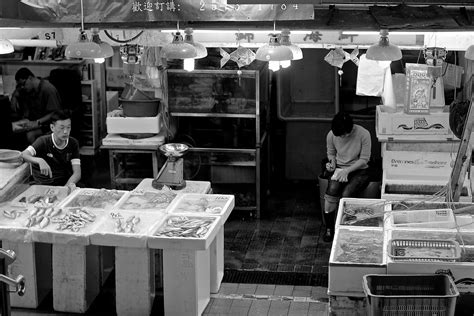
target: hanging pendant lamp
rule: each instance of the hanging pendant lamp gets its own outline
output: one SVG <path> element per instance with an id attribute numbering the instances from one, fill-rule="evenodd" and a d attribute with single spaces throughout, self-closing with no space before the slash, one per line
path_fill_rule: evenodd
<path id="1" fill-rule="evenodd" d="M 184 42 L 190 44 L 195 47 L 196 51 L 196 55 L 195 59 L 205 58 L 208 54 L 206 47 L 202 44 L 194 41 L 193 34 L 193 29 L 191 28 L 186 28 L 184 32 L 185 34 Z"/>
<path id="2" fill-rule="evenodd" d="M 95 58 L 93 62 L 100 63 L 104 62 L 106 57 L 107 58 L 112 57 L 114 54 L 112 46 L 106 42 L 103 42 L 100 38 L 99 33 L 99 29 L 97 28 L 93 28 L 91 29 L 92 35 L 91 41 L 99 45 L 101 50 L 101 51 L 99 55 L 100 57 L 96 59 Z"/>
<path id="3" fill-rule="evenodd" d="M 78 42 L 76 42 L 67 46 L 65 52 L 65 57 L 70 58 L 94 59 L 101 58 L 101 47 L 96 43 L 89 41 L 84 29 L 84 19 L 83 0 L 80 1 L 81 13 L 81 26 L 79 38 Z"/>
<path id="4" fill-rule="evenodd" d="M 0 39 L 0 54 L 6 54 L 13 53 L 14 51 L 14 49 L 13 45 L 9 40 L 5 39 Z"/>
<path id="5" fill-rule="evenodd" d="M 193 29 L 191 28 L 186 28 L 185 31 L 185 35 L 184 42 L 192 45 L 196 50 L 196 57 L 192 58 L 188 58 L 184 59 L 183 65 L 183 69 L 187 71 L 193 71 L 195 68 L 195 59 L 198 59 L 203 58 L 207 56 L 207 50 L 205 46 L 200 43 L 194 41 L 193 36 Z"/>
<path id="6" fill-rule="evenodd" d="M 474 44 L 472 45 L 470 45 L 467 49 L 465 53 L 465 58 L 470 60 L 474 60 Z"/>
<path id="7" fill-rule="evenodd" d="M 257 50 L 255 59 L 263 61 L 280 61 L 289 60 L 293 59 L 293 54 L 290 48 L 286 46 L 282 46 L 279 41 L 277 34 L 270 34 L 269 44 L 264 45 Z"/>
<path id="8" fill-rule="evenodd" d="M 366 58 L 371 60 L 382 61 L 394 61 L 402 59 L 402 53 L 399 47 L 395 45 L 389 43 L 388 34 L 388 29 L 383 29 L 379 31 L 381 36 L 378 43 L 373 45 L 369 47 L 366 53 Z"/>
<path id="9" fill-rule="evenodd" d="M 173 34 L 173 38 L 172 42 L 164 46 L 161 51 L 161 57 L 169 59 L 183 59 L 196 58 L 197 54 L 197 49 L 191 44 L 184 41 L 183 37 L 179 31 L 179 20 L 177 23 L 177 33 Z M 206 53 L 207 55 L 207 50 Z"/>

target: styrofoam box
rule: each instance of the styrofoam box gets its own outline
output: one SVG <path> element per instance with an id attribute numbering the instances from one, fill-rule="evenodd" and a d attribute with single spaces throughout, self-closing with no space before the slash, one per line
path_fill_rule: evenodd
<path id="1" fill-rule="evenodd" d="M 455 228 L 456 224 L 452 209 L 448 208 L 442 209 L 429 209 L 419 210 L 415 209 L 411 210 L 394 211 L 388 212 L 388 217 L 386 222 L 388 227 L 402 227 L 425 228 Z"/>
<path id="2" fill-rule="evenodd" d="M 434 273 L 439 274 L 441 273 L 450 275 L 454 280 L 459 292 L 474 292 L 474 282 L 471 281 L 474 279 L 474 234 L 467 235 L 463 234 L 463 238 L 468 241 L 463 248 L 461 258 L 459 262 L 433 262 L 393 261 L 387 254 L 387 274 L 429 274 Z M 456 234 L 456 230 L 434 230 L 430 232 L 424 231 L 394 230 L 388 232 L 389 239 L 395 239 L 399 238 L 410 239 L 442 239 L 457 240 L 459 243 L 459 238 Z"/>
<path id="3" fill-rule="evenodd" d="M 425 200 L 433 198 L 433 194 L 445 188 L 451 174 L 452 169 L 451 165 L 456 158 L 456 154 L 452 153 L 453 147 L 453 143 L 449 146 L 439 146 L 439 150 L 449 150 L 447 151 L 423 151 L 423 144 L 411 144 L 404 147 L 400 146 L 387 149 L 388 145 L 383 147 L 383 164 L 382 187 L 381 198 L 388 200 L 401 200 L 412 199 Z M 468 177 L 466 177 L 463 186 L 463 190 L 459 200 L 468 202 L 472 201 L 472 195 L 470 182 Z M 442 201 L 445 197 L 440 197 L 438 201 Z M 468 153 L 468 159 L 470 159 L 470 153 Z M 418 151 L 412 150 L 418 148 Z"/>
<path id="4" fill-rule="evenodd" d="M 146 248 L 148 236 L 151 234 L 150 230 L 157 224 L 163 222 L 166 213 L 148 213 L 144 212 L 138 213 L 134 211 L 126 211 L 120 210 L 107 212 L 101 224 L 97 227 L 96 231 L 91 234 L 90 239 L 91 244 L 103 246 L 114 246 L 138 248 Z M 116 232 L 117 221 L 120 217 L 121 222 L 125 222 L 132 217 L 139 217 L 139 222 L 133 225 L 133 232 Z"/>
<path id="5" fill-rule="evenodd" d="M 349 198 L 342 198 L 339 203 L 339 205 L 336 222 L 337 227 L 341 226 L 344 227 L 350 226 L 357 227 L 383 227 L 385 214 L 390 208 L 390 204 L 386 201 L 382 199 L 371 199 Z"/>
<path id="6" fill-rule="evenodd" d="M 200 250 L 208 249 L 210 245 L 216 236 L 217 233 L 220 228 L 219 221 L 219 217 L 213 216 L 184 215 L 180 214 L 168 214 L 163 221 L 155 225 L 150 231 L 151 233 L 148 239 L 148 247 L 154 249 L 177 249 Z M 186 220 L 204 221 L 209 223 L 209 228 L 205 234 L 201 237 L 194 237 L 190 236 L 188 237 L 176 235 L 171 237 L 160 235 L 155 235 L 159 232 L 163 232 L 168 227 L 170 221 L 177 221 L 181 219 Z M 184 229 L 189 231 L 189 228 Z"/>
<path id="7" fill-rule="evenodd" d="M 34 207 L 30 206 L 28 207 L 22 207 L 11 205 L 5 205 L 0 213 L 0 240 L 6 240 L 16 242 L 31 242 L 31 234 L 26 224 L 30 212 Z M 9 218 L 5 216 L 5 212 L 10 212 L 14 210 L 19 215 L 14 219 Z"/>
<path id="8" fill-rule="evenodd" d="M 386 107 L 382 106 L 377 106 L 376 117 L 376 129 L 378 135 L 420 135 L 424 134 L 429 135 L 441 135 L 454 137 L 449 126 L 449 112 L 444 112 L 439 108 L 432 108 L 429 114 L 408 114 L 404 113 L 402 108 L 397 108 L 397 112 L 386 111 Z"/>
<path id="9" fill-rule="evenodd" d="M 185 180 L 186 185 L 183 189 L 179 190 L 171 190 L 177 194 L 182 193 L 199 193 L 206 194 L 211 191 L 211 183 L 208 181 L 195 181 Z M 160 190 L 153 188 L 152 183 L 154 179 L 152 178 L 145 178 L 140 182 L 134 190 L 151 191 L 153 192 L 162 191 L 163 189 Z"/>
<path id="10" fill-rule="evenodd" d="M 170 206 L 168 210 L 170 214 L 186 214 L 191 216 L 198 215 L 211 215 L 220 217 L 220 223 L 223 224 L 227 219 L 234 207 L 235 203 L 235 199 L 233 195 L 211 194 L 204 194 L 184 193 L 178 197 Z"/>
<path id="11" fill-rule="evenodd" d="M 131 211 L 164 213 L 171 203 L 176 199 L 177 193 L 171 190 L 165 191 L 166 190 L 158 191 L 152 191 L 132 190 L 134 191 L 127 192 L 118 202 L 114 208 L 120 210 L 126 210 Z"/>
<path id="12" fill-rule="evenodd" d="M 106 120 L 107 129 L 107 133 L 111 134 L 134 133 L 151 133 L 156 134 L 160 132 L 160 114 L 156 115 L 158 116 L 152 117 L 107 117 Z"/>
<path id="13" fill-rule="evenodd" d="M 13 199 L 11 202 L 12 205 L 23 206 L 29 204 L 33 204 L 35 203 L 19 202 L 24 198 L 27 202 L 29 198 L 35 196 L 39 196 L 52 198 L 52 197 L 56 198 L 54 202 L 48 204 L 44 203 L 44 205 L 48 207 L 57 205 L 68 196 L 68 188 L 61 186 L 34 185 L 33 185 Z"/>
<path id="14" fill-rule="evenodd" d="M 89 245 L 90 241 L 89 236 L 94 232 L 104 219 L 106 213 L 100 210 L 94 209 L 86 208 L 88 212 L 92 213 L 96 216 L 93 222 L 87 222 L 85 226 L 75 233 L 69 229 L 61 230 L 58 228 L 59 224 L 52 221 L 45 227 L 41 228 L 36 225 L 30 228 L 32 235 L 32 240 L 36 242 L 41 242 L 55 244 L 82 245 Z M 67 209 L 63 209 L 63 212 L 57 217 L 63 217 L 69 212 Z"/>
<path id="15" fill-rule="evenodd" d="M 336 230 L 335 237 L 332 245 L 329 263 L 329 273 L 328 292 L 332 295 L 337 292 L 338 295 L 355 296 L 364 296 L 362 284 L 362 279 L 363 275 L 372 273 L 381 274 L 386 274 L 386 242 L 385 233 L 382 228 L 366 228 L 346 226 L 339 226 Z M 350 254 L 347 250 L 353 251 Z"/>
<path id="16" fill-rule="evenodd" d="M 123 195 L 129 191 L 117 190 L 98 189 L 86 188 L 82 188 L 76 190 L 65 199 L 59 206 L 63 208 L 71 208 L 84 207 L 101 210 L 108 210 L 114 208 Z M 105 195 L 109 196 L 106 198 L 102 197 Z"/>

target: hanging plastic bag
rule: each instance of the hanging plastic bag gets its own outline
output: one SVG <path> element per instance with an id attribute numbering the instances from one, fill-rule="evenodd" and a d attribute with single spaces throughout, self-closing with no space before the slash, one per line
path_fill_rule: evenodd
<path id="1" fill-rule="evenodd" d="M 384 86 L 385 68 L 379 65 L 377 61 L 367 59 L 364 53 L 360 58 L 357 77 L 356 95 L 367 96 L 381 96 L 383 91 Z"/>

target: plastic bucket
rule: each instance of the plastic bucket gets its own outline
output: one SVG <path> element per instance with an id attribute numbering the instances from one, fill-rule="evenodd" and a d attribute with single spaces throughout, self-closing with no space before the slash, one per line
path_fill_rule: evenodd
<path id="1" fill-rule="evenodd" d="M 159 99 L 143 100 L 133 100 L 119 99 L 120 103 L 122 106 L 124 116 L 129 117 L 153 117 L 158 115 L 160 101 Z"/>

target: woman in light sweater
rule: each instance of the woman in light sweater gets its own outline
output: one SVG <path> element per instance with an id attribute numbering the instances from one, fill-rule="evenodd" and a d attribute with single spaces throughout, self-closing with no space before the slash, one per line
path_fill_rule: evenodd
<path id="1" fill-rule="evenodd" d="M 340 198 L 345 197 L 354 197 L 368 185 L 369 181 L 368 163 L 370 159 L 371 149 L 371 137 L 369 131 L 359 125 L 354 124 L 350 115 L 346 113 L 340 112 L 333 117 L 331 129 L 327 135 L 326 139 L 327 151 L 327 157 L 329 161 L 326 165 L 327 171 L 331 173 L 325 196 L 325 207 L 324 214 L 326 225 L 326 231 L 322 239 L 327 242 L 332 241 L 334 233 L 334 228 L 337 211 Z"/>

